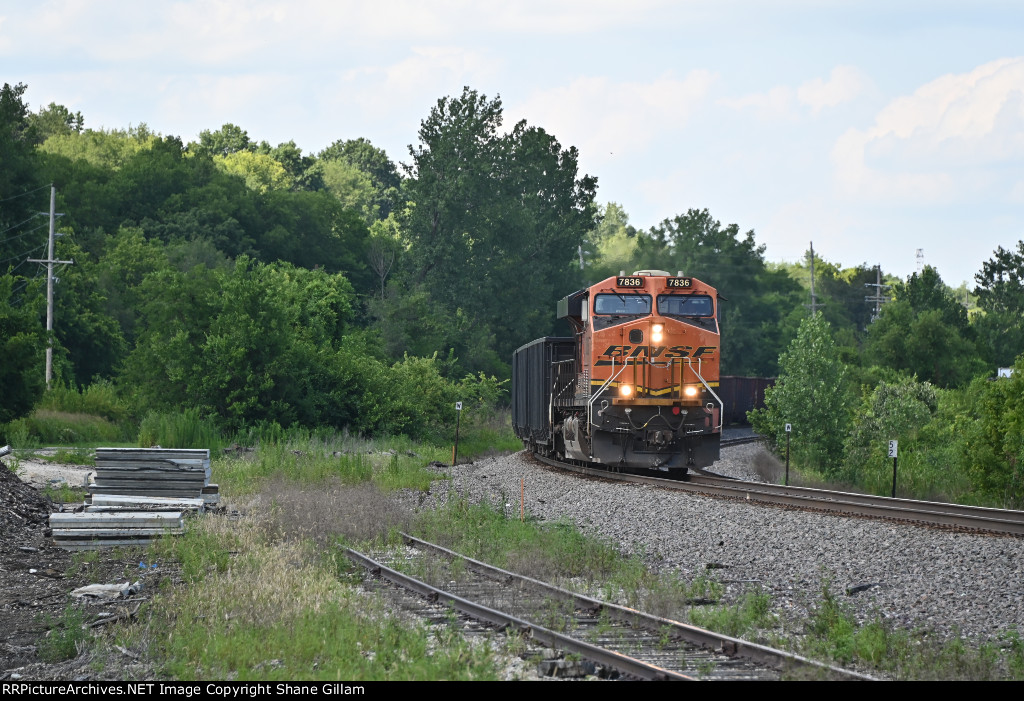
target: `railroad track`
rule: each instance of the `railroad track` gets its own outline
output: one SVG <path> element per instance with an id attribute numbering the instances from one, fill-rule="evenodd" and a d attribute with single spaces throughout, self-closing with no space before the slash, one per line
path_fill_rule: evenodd
<path id="1" fill-rule="evenodd" d="M 708 474 L 688 474 L 683 481 L 597 469 L 534 455 L 536 459 L 548 465 L 591 476 L 651 485 L 674 490 L 686 491 L 809 510 L 896 520 L 931 526 L 947 527 L 987 533 L 1024 536 L 1024 511 L 1018 511 L 886 497 L 746 481 Z"/>
<path id="2" fill-rule="evenodd" d="M 722 438 L 720 442 L 720 447 L 728 447 L 752 443 L 763 441 L 763 437 L 759 435 L 753 435 L 751 436 L 746 436 L 734 438 Z"/>
<path id="3" fill-rule="evenodd" d="M 403 534 L 407 549 L 372 556 L 348 549 L 347 556 L 379 577 L 428 598 L 432 602 L 442 602 L 475 619 L 502 629 L 516 631 L 548 646 L 584 657 L 607 672 L 611 670 L 631 678 L 662 680 L 776 680 L 788 678 L 835 679 L 866 679 L 870 677 L 784 652 L 584 596 L 468 558 L 447 549 Z"/>

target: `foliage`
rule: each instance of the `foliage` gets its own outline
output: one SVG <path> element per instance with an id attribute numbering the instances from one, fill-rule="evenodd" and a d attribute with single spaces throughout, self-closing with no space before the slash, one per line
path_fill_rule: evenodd
<path id="1" fill-rule="evenodd" d="M 984 312 L 974 325 L 988 361 L 997 366 L 1009 366 L 1020 353 L 1024 352 L 1024 241 L 1019 241 L 1016 250 L 1008 250 L 998 247 L 992 259 L 983 262 L 981 271 L 974 276 L 978 285 L 975 290 L 979 306 Z"/>
<path id="2" fill-rule="evenodd" d="M 28 414 L 43 392 L 45 384 L 43 361 L 45 350 L 45 334 L 40 322 L 43 300 L 39 295 L 38 285 L 10 275 L 1 275 L 0 281 L 0 385 L 3 389 L 3 400 L 0 404 L 0 425 Z M 17 299 L 14 292 L 16 283 L 21 289 L 21 304 Z"/>
<path id="3" fill-rule="evenodd" d="M 38 655 L 44 662 L 59 662 L 76 657 L 79 653 L 80 646 L 83 646 L 90 636 L 85 627 L 85 615 L 83 610 L 69 603 L 57 621 L 47 618 L 46 623 L 50 629 L 46 637 L 41 640 L 38 647 Z"/>
<path id="4" fill-rule="evenodd" d="M 501 99 L 492 100 L 466 87 L 459 98 L 441 98 L 419 129 L 420 146 L 412 150 L 409 193 L 414 202 L 405 231 L 409 245 L 407 287 L 421 286 L 450 314 L 461 308 L 472 324 L 485 324 L 494 335 L 494 346 L 501 358 L 509 357 L 513 349 L 532 338 L 550 332 L 554 321 L 554 300 L 566 293 L 565 278 L 586 232 L 593 227 L 596 213 L 593 201 L 597 181 L 589 176 L 577 177 L 578 154 L 575 148 L 564 149 L 554 137 L 521 121 L 503 136 Z M 520 284 L 528 273 L 530 284 Z"/>
<path id="5" fill-rule="evenodd" d="M 162 446 L 168 448 L 184 448 L 209 449 L 212 454 L 217 454 L 224 442 L 213 421 L 202 419 L 196 409 L 186 409 L 182 411 L 163 413 L 151 411 L 142 419 L 138 432 L 137 443 L 140 447 Z"/>
<path id="6" fill-rule="evenodd" d="M 736 604 L 729 606 L 718 606 L 705 609 L 692 609 L 689 618 L 694 624 L 734 637 L 748 636 L 753 631 L 770 627 L 774 624 L 775 618 L 771 611 L 771 600 L 767 594 L 758 592 L 748 592 Z"/>
<path id="7" fill-rule="evenodd" d="M 968 326 L 966 311 L 951 296 L 934 269 L 927 265 L 921 274 L 913 273 L 905 284 L 897 285 L 895 289 L 896 300 L 883 307 L 881 316 L 869 329 L 867 351 L 871 360 L 887 367 L 913 374 L 940 387 L 962 386 L 984 369 L 984 363 L 978 356 L 973 332 Z"/>
<path id="8" fill-rule="evenodd" d="M 854 480 L 864 471 L 886 466 L 888 440 L 899 440 L 900 455 L 906 456 L 915 450 L 921 430 L 932 418 L 938 408 L 938 394 L 930 383 L 920 383 L 912 379 L 904 378 L 895 383 L 881 382 L 862 400 L 861 407 L 856 411 L 852 429 L 846 440 L 845 449 L 846 462 L 844 478 Z"/>
<path id="9" fill-rule="evenodd" d="M 1012 377 L 991 381 L 979 379 L 972 384 L 969 394 L 972 400 L 970 409 L 960 420 L 956 428 L 962 437 L 960 444 L 960 461 L 968 469 L 979 492 L 997 500 L 1002 505 L 1009 508 L 1020 508 L 1024 503 L 1024 353 L 1017 359 Z"/>
<path id="10" fill-rule="evenodd" d="M 293 184 L 293 180 L 282 164 L 266 154 L 253 153 L 245 150 L 240 150 L 224 155 L 217 155 L 213 157 L 214 163 L 228 173 L 241 177 L 244 181 L 247 187 L 260 193 L 265 193 L 270 190 L 290 189 Z"/>
<path id="11" fill-rule="evenodd" d="M 786 440 L 785 423 L 792 424 L 792 447 L 797 460 L 820 469 L 828 475 L 835 475 L 841 468 L 843 443 L 850 421 L 852 398 L 846 378 L 846 369 L 839 357 L 827 324 L 819 313 L 802 321 L 796 338 L 779 360 L 780 372 L 776 385 L 766 390 L 764 409 L 751 412 L 749 416 L 755 431 L 769 437 L 779 446 Z"/>
<path id="12" fill-rule="evenodd" d="M 788 310 L 798 309 L 797 293 L 798 287 L 787 275 L 768 268 L 763 257 L 765 247 L 756 245 L 752 229 L 741 236 L 739 225 L 733 224 L 724 227 L 705 210 L 690 209 L 686 213 L 664 221 L 658 226 L 637 235 L 637 248 L 633 268 L 638 269 L 661 269 L 698 278 L 714 286 L 722 297 L 722 373 L 726 374 L 774 376 L 779 352 L 795 333 L 795 322 Z"/>
<path id="13" fill-rule="evenodd" d="M 125 434 L 129 427 L 124 424 L 117 425 L 102 417 L 89 414 L 37 409 L 28 416 L 10 422 L 5 429 L 6 433 L 20 436 L 28 446 L 48 445 L 97 444 L 119 442 L 130 438 Z"/>
<path id="14" fill-rule="evenodd" d="M 127 375 L 133 380 L 139 400 L 155 408 L 192 407 L 205 416 L 217 416 L 224 426 L 232 429 L 263 419 L 286 425 L 296 422 L 312 425 L 343 425 L 354 418 L 343 388 L 355 369 L 345 364 L 336 351 L 351 314 L 352 287 L 343 276 L 301 269 L 286 264 L 264 265 L 241 258 L 231 270 L 211 271 L 198 267 L 186 274 L 166 270 L 147 277 L 143 285 L 151 302 L 142 311 L 146 327 L 128 361 Z"/>

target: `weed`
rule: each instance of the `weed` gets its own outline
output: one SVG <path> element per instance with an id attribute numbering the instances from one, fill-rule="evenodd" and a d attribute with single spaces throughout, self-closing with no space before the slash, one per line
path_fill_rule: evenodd
<path id="1" fill-rule="evenodd" d="M 707 609 L 691 609 L 690 618 L 694 624 L 734 637 L 741 637 L 753 631 L 771 627 L 775 622 L 775 618 L 772 614 L 770 597 L 766 593 L 748 592 L 736 604 L 729 606 L 718 606 Z"/>
<path id="2" fill-rule="evenodd" d="M 152 411 L 144 417 L 139 427 L 137 442 L 139 446 L 147 447 L 155 445 L 179 448 L 203 448 L 210 449 L 212 455 L 220 453 L 224 442 L 219 432 L 212 421 L 202 418 L 196 409 L 186 409 L 179 412 L 163 413 Z"/>
<path id="3" fill-rule="evenodd" d="M 50 629 L 47 635 L 39 642 L 37 650 L 38 655 L 44 662 L 58 662 L 74 658 L 79 654 L 80 648 L 90 636 L 83 627 L 85 617 L 81 609 L 68 605 L 58 619 L 45 618 L 45 623 Z"/>
<path id="4" fill-rule="evenodd" d="M 83 447 L 75 447 L 71 449 L 61 448 L 56 451 L 54 455 L 37 455 L 36 457 L 46 461 L 63 464 L 69 464 L 91 466 L 95 465 L 95 451 L 91 449 Z"/>
<path id="5" fill-rule="evenodd" d="M 67 504 L 72 503 L 76 503 L 84 501 L 86 492 L 84 489 L 71 487 L 66 483 L 61 483 L 57 485 L 48 485 L 44 487 L 42 491 L 45 496 L 55 503 L 62 503 Z"/>

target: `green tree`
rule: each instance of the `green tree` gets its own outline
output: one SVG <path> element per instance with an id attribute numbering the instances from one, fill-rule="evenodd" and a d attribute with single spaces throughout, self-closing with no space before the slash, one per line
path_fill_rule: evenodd
<path id="1" fill-rule="evenodd" d="M 47 108 L 41 109 L 36 113 L 29 115 L 29 120 L 35 131 L 36 143 L 42 143 L 50 136 L 62 134 L 81 133 L 84 126 L 84 119 L 81 112 L 71 112 L 67 107 L 51 102 Z"/>
<path id="2" fill-rule="evenodd" d="M 1000 378 L 991 382 L 984 378 L 977 378 L 968 390 L 972 402 L 967 411 L 958 417 L 957 434 L 962 440 L 960 447 L 961 460 L 971 474 L 979 492 L 992 498 L 1007 508 L 1021 508 L 1024 504 L 1024 354 L 1017 358 L 1011 378 Z"/>
<path id="3" fill-rule="evenodd" d="M 0 201 L 0 273 L 6 272 L 12 264 L 16 265 L 29 256 L 23 255 L 30 247 L 25 238 L 29 230 L 40 224 L 33 219 L 36 213 L 44 209 L 44 203 L 48 203 L 48 193 L 40 189 L 47 182 L 39 177 L 33 145 L 35 133 L 28 118 L 29 108 L 22 98 L 27 88 L 24 84 L 11 85 L 6 83 L 0 89 Z"/>
<path id="4" fill-rule="evenodd" d="M 294 184 L 294 180 L 282 164 L 269 155 L 240 150 L 222 156 L 218 154 L 213 157 L 214 162 L 226 172 L 241 177 L 249 188 L 260 193 L 265 193 L 270 190 L 290 190 Z"/>
<path id="5" fill-rule="evenodd" d="M 201 266 L 184 273 L 171 270 L 157 271 L 145 277 L 140 288 L 148 300 L 142 311 L 142 331 L 127 364 L 126 377 L 136 389 L 140 403 L 157 408 L 194 408 L 233 429 L 260 421 L 274 421 L 281 425 L 345 426 L 356 418 L 360 393 L 355 368 L 338 353 L 352 314 L 353 288 L 343 276 L 298 268 L 285 263 L 261 264 L 242 258 L 231 269 L 210 271 Z"/>
<path id="6" fill-rule="evenodd" d="M 28 414 L 45 389 L 43 361 L 46 344 L 46 335 L 40 319 L 44 311 L 45 296 L 40 283 L 9 275 L 2 275 L 0 279 L 0 358 L 0 387 L 4 388 L 0 406 L 0 426 L 12 420 Z"/>
<path id="7" fill-rule="evenodd" d="M 595 221 L 595 178 L 578 175 L 578 154 L 574 148 L 563 149 L 555 137 L 522 121 L 504 136 L 500 133 L 502 114 L 500 98 L 491 101 L 467 87 L 459 98 L 442 98 L 420 126 L 420 147 L 411 150 L 413 163 L 409 192 L 413 202 L 405 231 L 408 241 L 409 287 L 421 286 L 452 315 L 461 309 L 471 321 L 495 336 L 498 354 L 506 359 L 519 344 L 553 329 L 555 300 L 572 289 L 575 278 L 569 276 L 580 245 Z"/>
<path id="8" fill-rule="evenodd" d="M 933 268 L 927 265 L 921 274 L 913 273 L 906 283 L 895 287 L 895 300 L 883 307 L 881 316 L 869 328 L 867 350 L 871 362 L 909 374 L 944 388 L 962 386 L 984 369 L 984 363 L 978 354 L 972 331 L 968 326 L 966 311 L 950 294 Z"/>
<path id="9" fill-rule="evenodd" d="M 689 209 L 686 214 L 667 219 L 659 225 L 639 234 L 634 267 L 665 270 L 698 278 L 715 287 L 723 298 L 722 325 L 722 373 L 738 375 L 775 375 L 779 354 L 795 333 L 795 320 L 790 311 L 799 308 L 799 285 L 784 273 L 769 268 L 764 261 L 765 245 L 757 245 L 752 229 L 743 234 L 735 223 L 724 227 L 705 210 Z"/>
<path id="10" fill-rule="evenodd" d="M 843 446 L 850 424 L 850 413 L 853 397 L 848 384 L 846 367 L 840 358 L 827 324 L 820 313 L 804 319 L 790 348 L 778 358 L 780 371 L 776 384 L 765 392 L 765 408 L 750 413 L 749 417 L 755 431 L 770 438 L 777 447 L 785 442 L 785 423 L 792 424 L 792 449 L 798 462 L 817 469 L 830 476 L 838 474 L 842 468 Z"/>
<path id="11" fill-rule="evenodd" d="M 1024 352 L 1024 241 L 1019 241 L 1015 250 L 998 247 L 992 258 L 984 262 L 981 271 L 974 276 L 977 286 L 975 290 L 979 306 L 984 312 L 975 323 L 981 347 L 988 361 L 997 366 L 1010 366 L 1017 356 Z"/>
<path id="12" fill-rule="evenodd" d="M 910 378 L 901 378 L 895 382 L 880 382 L 868 396 L 864 397 L 853 421 L 853 427 L 846 441 L 845 448 L 846 478 L 856 482 L 863 473 L 873 469 L 886 468 L 888 440 L 898 440 L 902 456 L 914 450 L 921 431 L 932 419 L 939 407 L 938 393 L 930 383 L 922 383 Z"/>
<path id="13" fill-rule="evenodd" d="M 324 185 L 345 201 L 355 199 L 358 204 L 354 206 L 366 216 L 368 225 L 375 220 L 384 220 L 401 208 L 403 203 L 402 179 L 393 161 L 380 149 L 364 138 L 347 140 L 338 140 L 319 154 L 319 165 L 322 170 Z"/>
<path id="14" fill-rule="evenodd" d="M 633 266 L 638 242 L 636 229 L 629 224 L 629 218 L 622 206 L 614 202 L 610 202 L 606 205 L 598 207 L 598 225 L 587 234 L 582 251 L 588 279 L 596 280 L 608 277 Z"/>
<path id="15" fill-rule="evenodd" d="M 211 157 L 217 155 L 224 156 L 242 151 L 255 151 L 256 145 L 252 143 L 246 131 L 237 125 L 227 123 L 217 130 L 203 130 L 200 134 L 199 142 L 190 144 L 188 149 L 195 153 Z"/>

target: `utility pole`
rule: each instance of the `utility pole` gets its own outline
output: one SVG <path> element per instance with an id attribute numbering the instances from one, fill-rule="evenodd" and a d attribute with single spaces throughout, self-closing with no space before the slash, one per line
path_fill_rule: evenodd
<path id="1" fill-rule="evenodd" d="M 819 307 L 824 305 L 817 304 L 817 298 L 814 287 L 814 259 L 813 242 L 810 242 L 810 287 L 811 303 L 807 305 L 810 309 L 812 318 L 815 315 Z"/>
<path id="2" fill-rule="evenodd" d="M 880 266 L 876 265 L 876 283 L 865 283 L 865 287 L 875 288 L 873 294 L 865 297 L 866 302 L 875 304 L 875 308 L 871 320 L 873 321 L 880 317 L 880 313 L 881 305 L 888 301 L 888 297 L 883 294 L 883 288 L 889 288 L 890 286 L 881 284 L 880 270 Z"/>
<path id="3" fill-rule="evenodd" d="M 53 285 L 54 281 L 53 268 L 54 263 L 74 265 L 74 260 L 63 261 L 54 259 L 55 235 L 55 220 L 58 215 L 55 211 L 55 186 L 51 185 L 49 220 L 48 256 L 46 260 L 30 259 L 26 262 L 47 263 L 47 319 L 46 323 L 47 337 L 47 343 L 45 369 L 45 378 L 47 389 L 51 387 L 52 373 L 53 327 Z"/>

